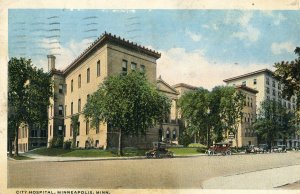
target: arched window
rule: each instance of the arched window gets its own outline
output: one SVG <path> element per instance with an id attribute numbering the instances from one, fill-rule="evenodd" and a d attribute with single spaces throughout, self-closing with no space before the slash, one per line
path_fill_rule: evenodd
<path id="1" fill-rule="evenodd" d="M 170 132 L 169 127 L 166 132 L 166 139 L 169 139 L 170 137 Z"/>
<path id="2" fill-rule="evenodd" d="M 174 129 L 172 133 L 172 139 L 175 140 L 176 138 L 176 129 Z"/>

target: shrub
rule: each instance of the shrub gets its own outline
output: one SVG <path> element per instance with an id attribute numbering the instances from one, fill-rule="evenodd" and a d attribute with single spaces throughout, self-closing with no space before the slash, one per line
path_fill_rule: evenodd
<path id="1" fill-rule="evenodd" d="M 207 149 L 206 147 L 197 147 L 197 152 L 201 153 L 205 153 Z"/>
<path id="2" fill-rule="evenodd" d="M 49 142 L 49 147 L 52 148 L 59 148 L 63 147 L 63 138 L 61 137 L 53 137 Z"/>
<path id="3" fill-rule="evenodd" d="M 183 132 L 179 137 L 179 144 L 180 144 L 186 147 L 187 146 L 194 141 L 194 138 L 188 135 L 187 133 Z"/>
<path id="4" fill-rule="evenodd" d="M 70 149 L 72 144 L 72 140 L 68 139 L 70 140 L 66 140 L 63 144 L 63 149 Z"/>

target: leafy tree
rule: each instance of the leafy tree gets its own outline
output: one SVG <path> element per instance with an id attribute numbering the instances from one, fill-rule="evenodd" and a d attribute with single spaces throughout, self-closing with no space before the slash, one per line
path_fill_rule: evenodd
<path id="1" fill-rule="evenodd" d="M 169 112 L 171 104 L 169 99 L 164 95 L 158 92 L 155 87 L 147 81 L 145 75 L 136 72 L 132 72 L 127 75 L 108 76 L 106 79 L 96 92 L 91 95 L 84 108 L 84 114 L 86 119 L 91 119 L 91 125 L 94 127 L 98 127 L 100 122 L 105 122 L 112 129 L 119 130 L 119 137 L 118 154 L 122 156 L 122 143 L 123 135 L 138 135 L 140 134 L 145 135 L 148 129 L 154 126 L 158 123 L 161 123 L 164 115 Z"/>
<path id="2" fill-rule="evenodd" d="M 290 61 L 283 61 L 279 63 L 275 63 L 274 67 L 276 68 L 275 73 L 274 71 L 275 78 L 277 78 L 283 85 L 282 92 L 283 96 L 288 98 L 289 100 L 294 94 L 297 98 L 296 100 L 297 106 L 297 118 L 298 130 L 297 132 L 299 136 L 300 134 L 300 124 L 299 126 L 300 120 L 300 47 L 296 47 L 294 51 L 295 53 L 298 57 L 294 60 L 289 62 Z"/>
<path id="3" fill-rule="evenodd" d="M 237 90 L 233 87 L 223 87 L 222 89 L 221 87 L 222 93 L 222 95 L 220 103 L 220 108 L 221 122 L 224 124 L 221 126 L 224 126 L 225 134 L 227 134 L 227 132 L 231 132 L 236 135 L 235 136 L 236 145 L 238 145 L 238 129 L 240 122 L 242 118 L 242 109 L 244 108 L 245 96 L 241 91 Z"/>
<path id="4" fill-rule="evenodd" d="M 283 138 L 285 142 L 287 136 L 289 136 L 295 132 L 294 113 L 290 112 L 278 102 L 269 100 L 266 100 L 261 103 L 261 106 L 258 112 L 258 117 L 256 121 L 253 125 L 253 127 L 256 131 L 258 135 L 259 140 L 262 141 L 266 142 L 269 146 L 273 145 L 276 138 Z"/>
<path id="5" fill-rule="evenodd" d="M 71 119 L 72 131 L 72 148 L 75 148 L 76 146 L 76 136 L 78 135 L 79 127 L 79 116 L 77 113 L 76 115 L 72 115 Z"/>
<path id="6" fill-rule="evenodd" d="M 38 69 L 33 66 L 30 59 L 28 60 L 24 58 L 16 59 L 18 58 L 11 58 L 8 65 L 8 104 L 9 108 L 8 115 L 8 124 L 9 136 L 10 154 L 12 154 L 12 150 L 11 139 L 14 138 L 15 155 L 18 155 L 18 129 L 21 123 L 25 123 L 31 126 L 35 125 L 37 127 L 42 128 L 46 128 L 48 119 L 47 108 L 49 105 L 52 92 L 51 75 L 44 73 L 42 69 Z"/>
<path id="7" fill-rule="evenodd" d="M 200 143 L 206 140 L 207 145 L 209 144 L 208 141 L 208 137 L 210 133 L 210 126 L 208 126 L 209 104 L 209 91 L 203 88 L 202 88 L 197 89 L 197 90 L 185 93 L 179 100 L 178 105 L 179 106 L 181 111 L 182 117 L 186 123 L 186 131 L 189 135 L 194 137 L 195 139 L 195 143 Z"/>
<path id="8" fill-rule="evenodd" d="M 288 62 L 290 61 L 283 61 L 280 63 L 275 63 L 274 67 L 276 68 L 275 73 L 274 71 L 275 76 L 283 85 L 282 92 L 283 90 L 283 96 L 290 98 L 292 97 L 290 96 L 296 95 L 297 96 L 297 100 L 298 110 L 300 107 L 300 57 L 300 47 L 297 47 L 294 52 L 298 56 L 295 60 Z"/>
<path id="9" fill-rule="evenodd" d="M 221 141 L 224 139 L 224 135 L 228 130 L 231 132 L 237 133 L 237 130 L 241 116 L 241 111 L 244 106 L 243 104 L 244 96 L 243 94 L 232 87 L 227 87 L 220 86 L 216 87 L 210 92 L 206 89 L 200 88 L 198 90 L 189 92 L 185 94 L 180 98 L 179 102 L 179 106 L 182 112 L 182 116 L 187 124 L 187 134 L 195 137 L 198 141 L 199 144 L 205 142 L 208 147 L 211 143 L 211 140 L 217 141 Z"/>

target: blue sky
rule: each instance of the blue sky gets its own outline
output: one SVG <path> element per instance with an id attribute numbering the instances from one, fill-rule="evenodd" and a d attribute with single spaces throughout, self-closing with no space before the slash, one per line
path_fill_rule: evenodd
<path id="1" fill-rule="evenodd" d="M 9 57 L 18 56 L 23 56 L 31 58 L 36 66 L 46 68 L 46 54 L 56 54 L 58 68 L 63 69 L 76 57 L 97 37 L 106 31 L 154 49 L 162 53 L 162 57 L 158 61 L 158 75 L 162 75 L 163 79 L 172 84 L 180 82 L 211 88 L 216 85 L 222 84 L 222 80 L 229 77 L 263 68 L 271 68 L 275 62 L 286 60 L 292 60 L 296 57 L 293 52 L 296 46 L 300 46 L 300 11 L 267 11 L 215 10 L 107 10 L 31 9 L 9 9 Z"/>

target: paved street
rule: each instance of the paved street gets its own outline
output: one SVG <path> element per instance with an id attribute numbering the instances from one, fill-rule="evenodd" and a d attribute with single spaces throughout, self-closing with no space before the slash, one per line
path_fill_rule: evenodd
<path id="1" fill-rule="evenodd" d="M 8 161 L 8 187 L 37 188 L 98 188 L 117 189 L 115 188 L 131 189 L 162 188 L 160 189 L 193 188 L 203 188 L 203 182 L 222 176 L 229 176 L 274 168 L 300 165 L 300 152 L 289 152 L 291 153 L 244 155 L 220 156 L 202 156 L 182 158 L 164 159 L 144 159 L 122 160 L 77 161 L 56 162 L 50 161 Z M 286 177 L 285 170 L 278 172 Z M 265 180 L 270 177 L 262 178 L 256 181 Z M 216 184 L 216 190 L 221 185 Z M 282 175 L 278 174 L 278 179 Z M 214 188 L 213 184 L 210 188 Z"/>

